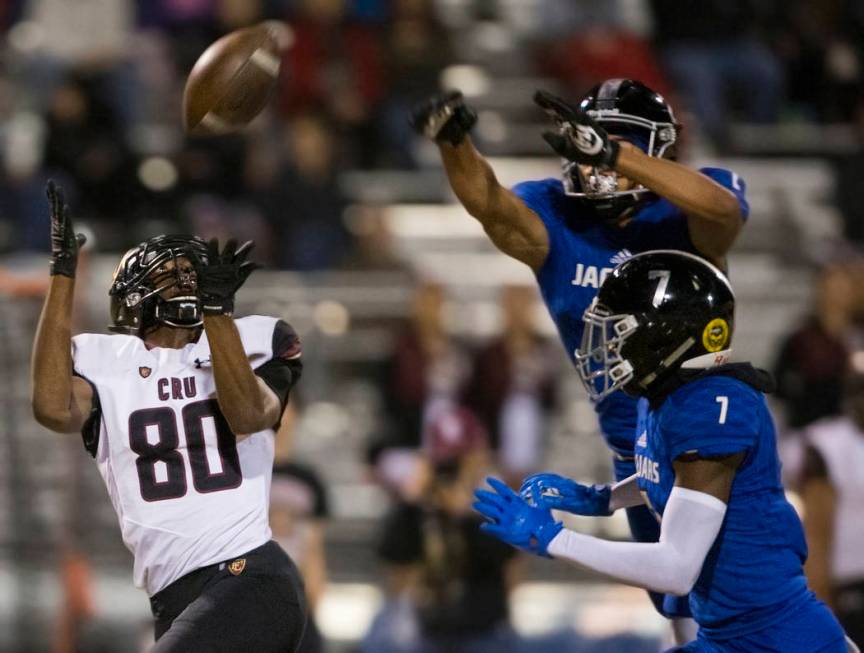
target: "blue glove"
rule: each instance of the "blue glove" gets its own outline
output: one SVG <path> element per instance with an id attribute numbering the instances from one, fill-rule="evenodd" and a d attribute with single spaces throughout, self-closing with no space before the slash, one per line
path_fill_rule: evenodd
<path id="1" fill-rule="evenodd" d="M 554 520 L 548 508 L 532 506 L 500 480 L 490 477 L 486 479 L 495 492 L 479 489 L 474 492 L 477 500 L 472 507 L 489 521 L 480 525 L 481 530 L 492 535 L 505 542 L 523 550 L 541 556 L 550 557 L 547 551 L 549 543 L 563 529 L 563 523 Z"/>
<path id="2" fill-rule="evenodd" d="M 556 474 L 550 473 L 539 473 L 528 477 L 524 480 L 520 490 L 521 496 L 527 501 L 533 501 L 538 506 L 549 509 L 561 510 L 579 515 L 592 516 L 608 516 L 612 514 L 609 507 L 611 495 L 611 487 L 607 485 L 586 486 Z"/>

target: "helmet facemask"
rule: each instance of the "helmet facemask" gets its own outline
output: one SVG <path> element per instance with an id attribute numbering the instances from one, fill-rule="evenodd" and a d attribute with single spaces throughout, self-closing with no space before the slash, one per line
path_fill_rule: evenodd
<path id="1" fill-rule="evenodd" d="M 206 244 L 194 237 L 169 237 L 160 236 L 129 251 L 119 263 L 110 292 L 112 324 L 108 330 L 140 336 L 145 334 L 162 325 L 178 328 L 198 328 L 203 322 L 201 304 L 197 294 L 197 274 L 194 267 L 199 263 L 206 263 Z M 164 295 L 176 287 L 175 294 Z"/>
<path id="2" fill-rule="evenodd" d="M 158 289 L 155 299 L 154 316 L 157 322 L 170 326 L 180 328 L 193 328 L 199 326 L 203 323 L 203 319 L 200 300 L 197 295 L 197 274 L 189 261 L 184 257 L 174 258 L 174 267 L 157 276 L 152 282 Z M 173 288 L 177 288 L 179 294 L 166 298 L 161 294 Z"/>
<path id="3" fill-rule="evenodd" d="M 614 314 L 598 303 L 596 297 L 582 317 L 585 324 L 580 348 L 575 352 L 575 361 L 580 378 L 593 401 L 600 401 L 617 390 L 621 389 L 633 379 L 634 369 L 630 362 L 624 358 L 622 351 L 627 339 L 637 331 L 639 324 L 636 316 L 628 314 Z"/>

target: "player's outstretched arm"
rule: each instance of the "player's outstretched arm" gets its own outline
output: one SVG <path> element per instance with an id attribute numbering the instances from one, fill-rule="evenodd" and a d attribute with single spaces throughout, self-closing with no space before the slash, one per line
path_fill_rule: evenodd
<path id="1" fill-rule="evenodd" d="M 511 191 L 499 183 L 492 168 L 474 146 L 468 133 L 477 120 L 475 111 L 465 104 L 461 93 L 454 92 L 434 97 L 415 107 L 411 121 L 416 131 L 437 143 L 451 188 L 466 210 L 481 223 L 486 233 L 500 251 L 528 265 L 537 272 L 543 264 L 549 251 L 548 233 L 539 216 Z"/>
<path id="2" fill-rule="evenodd" d="M 233 318 L 226 316 L 204 316 L 204 324 L 211 350 L 211 358 L 216 388 L 216 397 L 222 412 L 235 435 L 246 435 L 270 428 L 279 422 L 282 407 L 278 398 L 262 379 L 255 375 L 249 361 Z"/>
<path id="3" fill-rule="evenodd" d="M 489 521 L 480 528 L 502 540 L 532 553 L 562 559 L 629 584 L 662 593 L 680 595 L 688 594 L 698 578 L 706 557 L 722 526 L 731 484 L 742 456 L 733 456 L 720 460 L 702 460 L 675 463 L 676 485 L 669 497 L 662 520 L 660 537 L 657 543 L 614 542 L 564 529 L 562 524 L 554 520 L 549 509 L 543 505 L 538 491 L 532 505 L 496 479 L 488 479 L 495 492 L 477 490 L 474 508 Z"/>
<path id="4" fill-rule="evenodd" d="M 199 293 L 202 300 L 205 332 L 209 343 L 218 404 L 234 435 L 247 435 L 271 427 L 278 422 L 282 409 L 279 399 L 263 380 L 254 374 L 233 318 L 234 296 L 257 265 L 246 259 L 253 246 L 251 240 L 238 248 L 236 241 L 230 239 L 220 253 L 216 238 L 208 243 L 208 263 L 197 270 Z"/>
<path id="5" fill-rule="evenodd" d="M 89 413 L 92 400 L 92 388 L 84 379 L 73 376 L 71 345 L 71 327 L 75 277 L 78 250 L 85 240 L 82 235 L 75 235 L 68 208 L 64 200 L 62 189 L 49 182 L 47 189 L 51 215 L 51 279 L 36 332 L 31 365 L 31 401 L 34 418 L 45 427 L 56 432 L 74 432 L 80 430 Z"/>
<path id="6" fill-rule="evenodd" d="M 614 169 L 626 177 L 641 184 L 672 203 L 686 213 L 689 234 L 693 245 L 707 258 L 721 265 L 725 256 L 733 244 L 743 225 L 743 218 L 739 201 L 732 192 L 707 176 L 672 160 L 651 157 L 635 147 L 623 143 Z"/>
<path id="7" fill-rule="evenodd" d="M 689 593 L 698 578 L 708 554 L 722 526 L 733 479 L 745 454 L 737 454 L 716 459 L 679 459 L 674 462 L 675 484 L 664 511 L 659 541 L 655 543 L 610 542 L 571 531 L 563 531 L 560 537 L 550 543 L 549 552 L 553 557 L 562 558 L 630 584 L 667 594 L 684 595 Z"/>
<path id="8" fill-rule="evenodd" d="M 535 102 L 548 113 L 559 126 L 558 130 L 544 133 L 543 137 L 562 158 L 581 164 L 610 168 L 667 199 L 687 215 L 689 236 L 693 244 L 703 255 L 720 265 L 744 223 L 739 199 L 729 190 L 705 175 L 671 160 L 649 156 L 631 144 L 611 138 L 604 128 L 585 112 L 544 91 L 538 91 L 534 97 Z"/>

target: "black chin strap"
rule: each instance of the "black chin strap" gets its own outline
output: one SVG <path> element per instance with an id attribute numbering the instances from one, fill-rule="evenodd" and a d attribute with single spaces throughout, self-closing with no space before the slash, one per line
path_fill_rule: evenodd
<path id="1" fill-rule="evenodd" d="M 197 298 L 193 301 L 184 297 L 177 297 L 168 299 L 158 298 L 155 306 L 153 316 L 157 329 L 161 324 L 177 328 L 197 328 L 203 324 L 203 315 L 200 302 Z M 187 315 L 183 314 L 188 311 Z"/>

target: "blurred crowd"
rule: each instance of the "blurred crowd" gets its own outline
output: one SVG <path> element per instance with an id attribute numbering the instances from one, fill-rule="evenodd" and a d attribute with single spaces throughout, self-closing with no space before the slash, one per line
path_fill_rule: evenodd
<path id="1" fill-rule="evenodd" d="M 6 249 L 43 249 L 46 220 L 39 200 L 44 179 L 52 175 L 68 189 L 77 216 L 101 237 L 103 249 L 118 249 L 159 231 L 183 229 L 214 236 L 227 231 L 272 245 L 260 255 L 276 267 L 304 270 L 338 267 L 350 253 L 350 235 L 342 219 L 347 202 L 337 177 L 342 169 L 411 166 L 413 146 L 404 113 L 414 100 L 436 87 L 438 73 L 449 60 L 445 35 L 429 2 L 411 0 L 388 2 L 223 0 L 177 1 L 88 0 L 78 3 L 33 0 L 0 3 L 5 55 L 0 81 L 3 162 L 0 202 Z M 268 111 L 243 135 L 190 139 L 180 129 L 182 91 L 186 75 L 201 52 L 220 35 L 270 18 L 281 19 L 291 26 L 292 44 L 284 54 L 283 77 Z"/>
<path id="2" fill-rule="evenodd" d="M 652 651 L 653 642 L 637 638 L 589 641 L 569 629 L 533 640 L 520 637 L 513 627 L 507 598 L 523 578 L 525 561 L 478 530 L 479 519 L 471 510 L 472 490 L 492 471 L 517 488 L 524 477 L 548 465 L 549 418 L 572 400 L 560 385 L 564 363 L 559 346 L 540 336 L 534 321 L 537 297 L 533 287 L 504 286 L 500 293 L 501 330 L 498 337 L 470 349 L 448 334 L 444 312 L 446 292 L 439 284 L 423 283 L 416 290 L 411 317 L 401 330 L 381 377 L 381 396 L 387 399 L 385 428 L 371 444 L 369 458 L 374 479 L 388 490 L 393 505 L 380 529 L 377 553 L 382 565 L 386 600 L 361 649 L 365 653 L 411 653 L 513 651 Z M 806 571 L 813 590 L 833 609 L 854 641 L 864 641 L 864 522 L 861 507 L 864 503 L 864 275 L 864 259 L 852 249 L 837 255 L 816 274 L 810 309 L 780 340 L 773 357 L 775 418 L 779 424 L 786 487 L 799 497 L 810 550 Z"/>
<path id="3" fill-rule="evenodd" d="M 849 635 L 857 642 L 864 642 L 864 558 L 860 553 L 864 544 L 864 524 L 861 507 L 864 503 L 864 476 L 859 465 L 864 464 L 864 259 L 853 256 L 838 258 L 819 272 L 814 285 L 811 310 L 793 330 L 784 336 L 776 352 L 774 370 L 777 386 L 778 415 L 784 424 L 785 440 L 780 444 L 788 487 L 800 493 L 809 550 L 806 572 L 811 586 L 818 596 L 832 607 Z"/>
<path id="4" fill-rule="evenodd" d="M 472 508 L 474 489 L 482 485 L 487 474 L 496 474 L 517 488 L 524 477 L 544 467 L 550 416 L 560 409 L 559 401 L 566 401 L 559 383 L 564 362 L 560 346 L 541 336 L 537 328 L 538 294 L 532 286 L 504 286 L 499 294 L 500 328 L 496 338 L 470 346 L 450 336 L 446 323 L 446 289 L 436 283 L 422 282 L 416 289 L 411 316 L 402 328 L 382 373 L 380 390 L 387 403 L 382 428 L 369 445 L 369 468 L 374 480 L 388 491 L 390 507 L 379 529 L 374 549 L 380 565 L 384 602 L 360 645 L 359 653 L 540 653 L 553 650 L 563 653 L 637 653 L 657 650 L 653 638 L 636 635 L 590 638 L 565 625 L 539 635 L 521 636 L 514 627 L 511 611 L 512 593 L 526 577 L 527 557 L 479 529 L 481 518 Z"/>
<path id="5" fill-rule="evenodd" d="M 2 57 L 0 68 L 0 250 L 44 249 L 46 218 L 40 199 L 45 178 L 53 175 L 67 187 L 78 217 L 96 233 L 103 249 L 118 250 L 157 232 L 191 230 L 207 235 L 231 232 L 269 244 L 260 255 L 275 267 L 301 270 L 333 268 L 350 258 L 357 245 L 342 216 L 350 198 L 339 181 L 345 169 L 418 168 L 422 159 L 407 120 L 409 106 L 440 88 L 443 71 L 453 64 L 473 63 L 481 26 L 500 27 L 496 49 L 520 53 L 530 76 L 555 80 L 564 94 L 575 97 L 603 77 L 637 77 L 671 96 L 692 134 L 701 134 L 721 149 L 729 149 L 728 127 L 736 122 L 770 124 L 855 123 L 861 114 L 864 3 L 852 0 L 714 0 L 701 3 L 697 16 L 685 0 L 590 2 L 586 0 L 463 0 L 79 0 L 1 0 Z M 207 45 L 222 34 L 266 19 L 280 19 L 292 27 L 293 45 L 285 52 L 282 79 L 271 107 L 244 136 L 189 138 L 180 129 L 182 87 L 188 70 Z"/>

